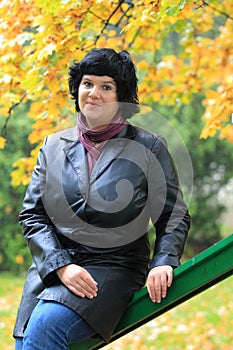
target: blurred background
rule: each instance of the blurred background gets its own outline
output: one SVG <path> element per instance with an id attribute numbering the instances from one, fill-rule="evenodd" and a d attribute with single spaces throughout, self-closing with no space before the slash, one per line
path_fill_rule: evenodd
<path id="1" fill-rule="evenodd" d="M 68 95 L 67 70 L 72 61 L 81 59 L 89 49 L 99 47 L 111 47 L 118 51 L 124 49 L 130 52 L 137 68 L 140 102 L 151 110 L 149 118 L 142 115 L 136 116 L 131 122 L 156 132 L 163 131 L 158 121 L 161 115 L 181 138 L 190 158 L 192 166 L 189 185 L 183 187 L 184 196 L 188 199 L 189 208 L 192 218 L 192 224 L 183 260 L 189 259 L 233 232 L 233 154 L 232 150 L 233 134 L 232 118 L 233 108 L 233 49 L 232 45 L 233 29 L 233 0 L 193 1 L 116 1 L 104 0 L 100 1 L 48 0 L 3 0 L 0 4 L 0 146 L 0 176 L 1 180 L 0 203 L 0 337 L 4 342 L 4 349 L 13 349 L 11 333 L 25 274 L 31 259 L 18 222 L 18 215 L 40 145 L 46 135 L 66 126 L 75 114 L 74 104 Z M 108 349 L 171 349 L 232 349 L 232 318 L 228 314 L 232 301 L 229 294 L 233 286 L 232 277 L 206 292 L 204 299 L 196 299 L 177 308 L 116 344 L 112 345 Z M 208 302 L 211 297 L 212 301 L 211 307 Z M 182 168 L 185 173 L 185 163 Z"/>

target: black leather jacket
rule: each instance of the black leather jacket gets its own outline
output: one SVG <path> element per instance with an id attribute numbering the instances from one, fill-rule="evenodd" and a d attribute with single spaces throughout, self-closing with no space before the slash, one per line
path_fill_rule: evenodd
<path id="1" fill-rule="evenodd" d="M 14 332 L 14 336 L 22 336 L 25 324 L 36 303 L 36 296 L 47 286 L 53 285 L 58 279 L 55 270 L 70 263 L 91 260 L 97 263 L 123 265 L 144 273 L 150 268 L 160 265 L 170 265 L 174 267 L 179 265 L 190 223 L 190 218 L 178 184 L 177 174 L 163 138 L 128 124 L 118 135 L 108 141 L 90 176 L 88 173 L 85 149 L 78 139 L 74 128 L 48 136 L 41 150 L 27 191 L 19 218 L 33 258 L 33 263 L 26 282 Z M 147 232 L 150 219 L 156 229 L 156 239 L 153 257 L 151 261 Z"/>

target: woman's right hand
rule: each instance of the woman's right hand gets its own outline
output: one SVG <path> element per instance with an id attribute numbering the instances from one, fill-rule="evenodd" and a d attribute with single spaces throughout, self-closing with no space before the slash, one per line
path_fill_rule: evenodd
<path id="1" fill-rule="evenodd" d="M 80 297 L 86 297 L 90 299 L 91 299 L 97 296 L 98 289 L 97 284 L 97 283 L 86 269 L 78 265 L 72 264 L 61 267 L 55 271 L 62 282 L 69 290 L 75 294 Z"/>

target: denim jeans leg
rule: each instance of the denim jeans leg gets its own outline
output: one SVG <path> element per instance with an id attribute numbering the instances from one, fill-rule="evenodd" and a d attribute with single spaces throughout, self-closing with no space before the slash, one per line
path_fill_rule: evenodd
<path id="1" fill-rule="evenodd" d="M 95 334 L 95 332 L 92 327 L 87 324 L 78 314 L 69 308 L 57 302 L 40 300 L 33 312 L 28 323 L 23 340 L 21 342 L 19 337 L 16 341 L 16 350 L 49 350 L 53 349 L 60 350 L 68 350 L 68 345 L 90 337 Z M 23 343 L 22 348 L 20 348 L 20 343 Z"/>
<path id="2" fill-rule="evenodd" d="M 15 340 L 15 350 L 22 350 L 23 344 L 23 338 L 21 337 L 17 337 Z"/>

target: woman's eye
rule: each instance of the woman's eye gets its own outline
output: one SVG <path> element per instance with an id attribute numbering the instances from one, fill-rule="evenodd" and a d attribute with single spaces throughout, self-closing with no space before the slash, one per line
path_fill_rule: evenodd
<path id="1" fill-rule="evenodd" d="M 91 87 L 91 83 L 89 82 L 85 82 L 83 83 L 85 87 Z"/>
<path id="2" fill-rule="evenodd" d="M 111 86 L 105 85 L 103 87 L 104 90 L 111 90 Z"/>

